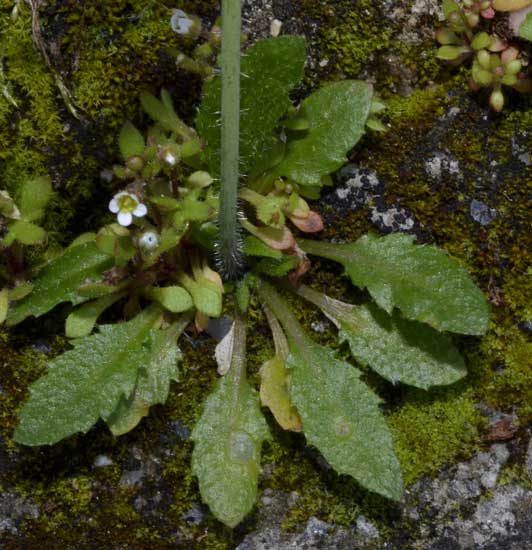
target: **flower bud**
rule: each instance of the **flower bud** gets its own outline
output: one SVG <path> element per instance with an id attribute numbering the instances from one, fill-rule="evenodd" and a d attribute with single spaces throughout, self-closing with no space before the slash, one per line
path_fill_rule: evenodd
<path id="1" fill-rule="evenodd" d="M 119 179 L 127 179 L 126 170 L 123 166 L 117 165 L 116 164 L 113 168 L 113 172 L 115 176 Z"/>
<path id="2" fill-rule="evenodd" d="M 143 249 L 147 251 L 154 250 L 159 244 L 159 235 L 154 231 L 146 231 L 139 237 L 138 242 L 139 246 Z"/>
<path id="3" fill-rule="evenodd" d="M 480 50 L 489 47 L 491 41 L 491 37 L 485 32 L 481 32 L 476 34 L 473 39 L 471 43 L 471 47 L 476 50 Z"/>
<path id="4" fill-rule="evenodd" d="M 517 74 L 521 70 L 522 66 L 521 61 L 517 59 L 514 60 L 507 64 L 506 69 L 506 74 L 518 75 Z"/>
<path id="5" fill-rule="evenodd" d="M 485 50 L 480 50 L 477 54 L 477 60 L 480 66 L 484 69 L 490 69 L 490 54 Z"/>
<path id="6" fill-rule="evenodd" d="M 493 74 L 489 71 L 484 69 L 480 69 L 473 72 L 473 78 L 479 85 L 484 86 L 489 86 L 493 81 Z"/>
<path id="7" fill-rule="evenodd" d="M 474 13 L 469 13 L 466 17 L 467 22 L 470 28 L 473 28 L 477 26 L 480 18 L 478 14 Z"/>
<path id="8" fill-rule="evenodd" d="M 498 88 L 497 90 L 495 90 L 491 93 L 489 101 L 490 105 L 494 111 L 499 112 L 501 111 L 504 105 L 504 97 L 502 93 Z"/>
<path id="9" fill-rule="evenodd" d="M 181 150 L 178 144 L 172 143 L 162 148 L 159 154 L 159 158 L 168 166 L 172 168 L 178 164 L 181 159 Z"/>
<path id="10" fill-rule="evenodd" d="M 126 165 L 128 169 L 134 172 L 139 172 L 143 169 L 144 165 L 144 160 L 139 156 L 132 156 L 126 161 Z"/>
<path id="11" fill-rule="evenodd" d="M 507 65 L 512 61 L 517 59 L 519 54 L 519 49 L 515 47 L 511 46 L 507 48 L 501 53 L 501 62 Z"/>
<path id="12" fill-rule="evenodd" d="M 495 70 L 496 68 L 501 66 L 502 64 L 501 60 L 499 55 L 495 54 L 492 54 L 490 57 L 490 68 L 491 70 Z"/>
<path id="13" fill-rule="evenodd" d="M 502 77 L 501 81 L 503 85 L 511 86 L 515 85 L 518 79 L 516 75 L 514 74 L 506 74 Z"/>

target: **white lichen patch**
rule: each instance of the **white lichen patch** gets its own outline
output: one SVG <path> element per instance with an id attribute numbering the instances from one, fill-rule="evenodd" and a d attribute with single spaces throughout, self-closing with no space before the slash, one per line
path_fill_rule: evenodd
<path id="1" fill-rule="evenodd" d="M 450 175 L 459 177 L 460 179 L 462 175 L 460 170 L 459 161 L 451 155 L 445 152 L 437 152 L 425 161 L 425 170 L 428 176 L 435 180 L 440 180 L 445 175 Z"/>

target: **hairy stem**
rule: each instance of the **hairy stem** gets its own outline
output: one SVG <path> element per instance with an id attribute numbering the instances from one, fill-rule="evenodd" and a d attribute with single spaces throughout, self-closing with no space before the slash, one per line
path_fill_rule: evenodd
<path id="1" fill-rule="evenodd" d="M 241 11 L 240 0 L 222 0 L 222 30 L 221 77 L 222 81 L 221 114 L 221 183 L 220 198 L 218 256 L 220 270 L 226 279 L 236 279 L 241 272 L 243 262 L 239 231 L 238 208 L 240 107 L 240 51 L 241 29 Z"/>

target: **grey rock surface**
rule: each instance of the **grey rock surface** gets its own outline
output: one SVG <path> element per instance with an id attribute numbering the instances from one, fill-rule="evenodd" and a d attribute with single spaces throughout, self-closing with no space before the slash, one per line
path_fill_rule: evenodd
<path id="1" fill-rule="evenodd" d="M 282 549 L 305 550 L 361 549 L 468 550 L 482 550 L 487 548 L 501 550 L 524 550 L 530 548 L 532 543 L 532 529 L 527 519 L 532 513 L 532 490 L 513 483 L 505 485 L 499 483 L 500 472 L 510 458 L 508 446 L 502 443 L 495 443 L 487 450 L 477 454 L 470 460 L 445 469 L 434 479 L 423 479 L 408 490 L 399 506 L 400 518 L 395 525 L 390 525 L 391 539 L 383 536 L 372 522 L 361 514 L 350 527 L 339 527 L 312 517 L 298 532 L 289 534 L 283 532 L 280 524 L 287 510 L 297 505 L 297 497 L 280 492 L 268 491 L 263 496 L 258 519 L 258 528 L 244 539 L 236 550 L 273 550 Z M 406 527 L 416 534 L 405 540 L 401 532 Z M 532 442 L 526 460 L 532 462 Z"/>

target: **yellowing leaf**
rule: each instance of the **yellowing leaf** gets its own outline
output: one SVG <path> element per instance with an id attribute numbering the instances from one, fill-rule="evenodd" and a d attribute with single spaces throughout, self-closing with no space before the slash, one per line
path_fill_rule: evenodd
<path id="1" fill-rule="evenodd" d="M 260 396 L 262 404 L 270 409 L 276 420 L 283 429 L 299 432 L 302 430 L 301 420 L 296 408 L 293 404 L 288 390 L 289 376 L 285 366 L 285 360 L 280 355 L 276 355 L 270 360 L 264 363 L 260 370 L 261 381 L 260 390 Z"/>
<path id="2" fill-rule="evenodd" d="M 2 324 L 5 320 L 7 316 L 9 305 L 9 293 L 7 288 L 3 288 L 0 292 L 0 324 Z"/>
<path id="3" fill-rule="evenodd" d="M 517 11 L 532 5 L 532 0 L 492 0 L 492 7 L 497 11 L 503 11 L 501 12 L 510 11 Z"/>

